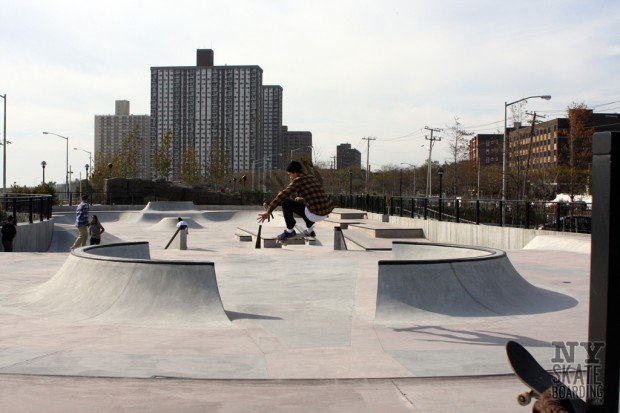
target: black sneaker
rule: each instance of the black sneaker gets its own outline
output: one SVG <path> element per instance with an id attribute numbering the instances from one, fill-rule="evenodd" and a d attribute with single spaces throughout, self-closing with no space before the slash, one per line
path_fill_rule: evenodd
<path id="1" fill-rule="evenodd" d="M 315 232 L 313 231 L 314 230 L 310 231 L 307 229 L 303 231 L 304 238 L 305 237 L 310 237 L 315 238 L 316 236 Z"/>
<path id="2" fill-rule="evenodd" d="M 277 239 L 280 241 L 283 241 L 296 235 L 296 232 L 293 230 L 292 232 L 288 232 L 286 229 L 282 234 L 278 235 Z"/>

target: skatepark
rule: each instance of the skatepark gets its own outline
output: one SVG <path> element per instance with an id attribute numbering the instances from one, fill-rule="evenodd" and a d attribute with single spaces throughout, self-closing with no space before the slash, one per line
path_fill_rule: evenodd
<path id="1" fill-rule="evenodd" d="M 54 211 L 54 232 L 47 251 L 3 254 L 0 282 L 0 411 L 220 411 L 339 411 L 373 412 L 482 411 L 509 412 L 531 410 L 517 405 L 515 396 L 524 389 L 506 362 L 503 344 L 512 339 L 524 345 L 548 369 L 554 353 L 551 341 L 587 341 L 590 254 L 588 237 L 542 233 L 522 248 L 502 250 L 488 246 L 438 242 L 427 235 L 431 232 L 411 222 L 382 222 L 360 211 L 338 210 L 316 226 L 316 243 L 276 245 L 270 241 L 285 227 L 280 211 L 264 226 L 256 249 L 258 208 L 198 207 L 191 203 L 154 202 L 141 209 L 92 207 L 105 228 L 101 245 L 68 251 L 77 233 L 72 210 Z M 187 249 L 181 251 L 175 239 L 166 250 L 179 216 L 188 222 Z"/>

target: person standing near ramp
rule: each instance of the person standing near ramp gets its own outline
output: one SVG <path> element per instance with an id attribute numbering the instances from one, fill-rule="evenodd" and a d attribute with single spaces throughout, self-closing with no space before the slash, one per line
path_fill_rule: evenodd
<path id="1" fill-rule="evenodd" d="M 268 205 L 265 212 L 259 215 L 258 222 L 262 223 L 270 218 L 272 211 L 276 209 L 278 205 L 282 205 L 282 209 L 286 224 L 286 228 L 283 233 L 278 236 L 278 241 L 284 241 L 288 238 L 295 236 L 295 232 L 294 228 L 296 221 L 293 214 L 299 215 L 305 222 L 307 228 L 303 232 L 303 236 L 316 237 L 313 227 L 315 223 L 324 220 L 334 207 L 332 201 L 325 193 L 320 181 L 315 176 L 304 173 L 300 161 L 291 161 L 285 170 L 291 180 L 290 184 L 279 193 Z M 294 192 L 296 193 L 296 199 L 290 199 L 290 195 Z"/>
<path id="2" fill-rule="evenodd" d="M 13 216 L 8 216 L 7 223 L 2 226 L 1 230 L 2 236 L 2 240 L 3 248 L 5 252 L 13 252 L 13 241 L 17 233 L 16 229 L 15 220 Z"/>
<path id="3" fill-rule="evenodd" d="M 81 247 L 86 245 L 88 237 L 89 215 L 89 211 L 88 196 L 84 195 L 81 202 L 76 209 L 76 220 L 75 225 L 78 229 L 79 233 L 76 240 L 70 249 L 73 250 L 76 248 Z"/>

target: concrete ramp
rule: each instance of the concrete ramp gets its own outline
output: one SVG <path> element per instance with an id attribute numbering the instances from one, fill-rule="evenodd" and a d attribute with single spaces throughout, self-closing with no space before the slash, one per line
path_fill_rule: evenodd
<path id="1" fill-rule="evenodd" d="M 54 224 L 54 228 L 50 245 L 46 252 L 57 252 L 66 253 L 70 251 L 70 248 L 76 240 L 78 233 L 77 229 L 72 225 L 66 225 Z M 110 233 L 106 230 L 102 235 L 102 243 L 106 244 L 122 242 L 122 239 Z"/>
<path id="2" fill-rule="evenodd" d="M 172 231 L 176 230 L 176 226 L 178 222 L 178 217 L 166 217 L 161 219 L 158 223 L 150 227 L 151 230 L 161 230 Z M 195 221 L 195 220 L 191 218 L 187 218 L 183 217 L 184 221 L 188 223 L 189 228 L 196 229 L 200 229 L 204 227 Z"/>
<path id="3" fill-rule="evenodd" d="M 379 273 L 375 321 L 381 322 L 418 323 L 426 324 L 435 318 L 507 316 L 543 313 L 562 310 L 577 305 L 577 300 L 563 294 L 537 287 L 526 281 L 515 269 L 503 251 L 486 248 L 439 244 L 394 242 L 394 248 L 399 259 L 379 261 Z"/>
<path id="4" fill-rule="evenodd" d="M 194 203 L 190 201 L 151 201 L 140 211 L 145 212 L 157 212 L 180 211 L 198 211 L 198 209 Z"/>
<path id="5" fill-rule="evenodd" d="M 134 242 L 84 247 L 73 251 L 58 272 L 47 282 L 23 294 L 15 304 L 27 311 L 33 311 L 41 315 L 63 318 L 69 321 L 84 321 L 88 320 L 109 323 L 172 325 L 199 324 L 217 322 L 229 322 L 221 302 L 213 262 L 159 261 L 150 260 L 148 242 Z"/>
<path id="6" fill-rule="evenodd" d="M 557 234 L 551 233 L 554 235 L 538 235 L 526 245 L 522 249 L 552 250 L 566 251 L 587 254 L 591 253 L 591 234 L 563 234 Z"/>

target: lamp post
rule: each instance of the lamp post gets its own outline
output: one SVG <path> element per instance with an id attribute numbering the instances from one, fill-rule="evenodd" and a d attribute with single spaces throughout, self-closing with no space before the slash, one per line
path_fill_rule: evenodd
<path id="1" fill-rule="evenodd" d="M 507 155 L 507 140 L 508 136 L 507 131 L 507 111 L 508 107 L 517 103 L 533 98 L 540 98 L 546 100 L 550 100 L 552 96 L 548 95 L 536 95 L 532 96 L 529 96 L 509 103 L 505 102 L 504 111 L 504 128 L 503 145 L 502 168 L 502 198 L 503 204 L 505 204 L 506 196 L 506 175 L 507 161 L 506 163 Z M 504 219 L 502 217 L 502 222 Z"/>
<path id="2" fill-rule="evenodd" d="M 89 157 L 89 165 L 86 169 L 87 174 L 86 179 L 88 179 L 88 169 L 92 167 L 92 152 L 81 148 L 74 147 L 73 149 L 76 150 L 82 151 L 88 153 Z"/>
<path id="3" fill-rule="evenodd" d="M 349 169 L 349 196 L 353 195 L 352 194 L 352 179 L 353 173 L 351 169 Z"/>
<path id="4" fill-rule="evenodd" d="M 6 191 L 6 147 L 7 143 L 6 138 L 6 102 L 7 98 L 6 93 L 4 95 L 0 95 L 3 99 L 4 103 L 3 118 L 3 193 L 7 192 Z"/>
<path id="5" fill-rule="evenodd" d="M 86 179 L 89 180 L 89 171 L 90 165 L 88 164 L 83 165 L 85 166 L 86 174 Z"/>
<path id="6" fill-rule="evenodd" d="M 438 171 L 439 181 L 439 221 L 442 221 L 442 196 L 443 198 L 442 189 L 442 180 L 444 172 L 443 168 L 439 167 Z"/>
<path id="7" fill-rule="evenodd" d="M 293 154 L 294 152 L 299 150 L 308 148 L 313 149 L 313 146 L 311 145 L 307 145 L 309 146 L 304 146 L 297 148 L 291 150 L 290 153 L 290 161 L 294 160 L 293 159 Z"/>
<path id="8" fill-rule="evenodd" d="M 42 161 L 41 163 L 42 171 L 42 183 L 45 184 L 45 168 L 47 164 L 46 161 Z"/>
<path id="9" fill-rule="evenodd" d="M 56 136 L 66 140 L 66 183 L 66 189 L 67 199 L 69 196 L 70 189 L 69 186 L 69 171 L 68 156 L 69 138 L 55 133 L 49 132 L 44 131 L 43 134 L 48 134 Z"/>

